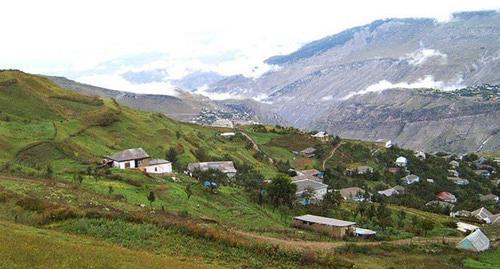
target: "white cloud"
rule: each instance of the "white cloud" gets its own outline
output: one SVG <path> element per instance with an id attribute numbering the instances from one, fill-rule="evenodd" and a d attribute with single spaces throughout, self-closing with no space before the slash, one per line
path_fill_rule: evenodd
<path id="1" fill-rule="evenodd" d="M 370 93 L 379 93 L 385 90 L 390 89 L 412 89 L 427 88 L 438 89 L 444 91 L 451 91 L 465 86 L 459 84 L 463 83 L 461 79 L 460 79 L 454 83 L 446 83 L 442 81 L 435 81 L 433 76 L 429 75 L 421 78 L 412 83 L 405 82 L 393 83 L 386 80 L 382 80 L 377 83 L 373 84 L 369 86 L 365 89 L 360 91 L 350 93 L 340 100 L 346 100 L 354 96 L 358 95 L 362 95 Z"/>
<path id="2" fill-rule="evenodd" d="M 98 85 L 105 88 L 122 91 L 147 94 L 153 94 L 175 96 L 179 96 L 179 93 L 177 89 L 168 83 L 162 82 L 157 82 L 142 84 L 133 84 L 126 80 L 119 74 L 108 74 L 104 75 L 92 75 L 80 77 L 77 80 L 83 83 L 94 85 Z"/>
<path id="3" fill-rule="evenodd" d="M 225 0 L 205 1 L 199 0 L 165 1 L 147 0 L 139 1 L 127 0 L 121 1 L 77 0 L 73 1 L 53 0 L 42 1 L 30 0 L 3 1 L 0 22 L 4 39 L 0 44 L 0 68 L 17 68 L 29 72 L 67 76 L 73 79 L 98 75 L 112 75 L 134 69 L 163 68 L 173 78 L 180 78 L 191 70 L 216 71 L 224 75 L 241 74 L 254 78 L 273 68 L 261 63 L 268 57 L 293 51 L 303 44 L 338 32 L 350 27 L 365 24 L 377 19 L 392 17 L 434 17 L 442 21 L 447 19 L 452 12 L 468 10 L 495 9 L 499 7 L 498 0 L 446 0 L 438 1 L 432 0 L 410 1 L 388 0 L 375 1 L 355 0 L 341 2 L 325 0 L 270 1 L 266 0 Z M 122 63 L 118 60 L 145 54 L 153 54 L 158 57 L 145 62 L 131 61 Z M 113 70 L 106 70 L 101 64 L 117 59 Z M 115 76 L 113 88 L 125 86 Z"/>
<path id="4" fill-rule="evenodd" d="M 405 56 L 400 59 L 405 60 L 410 64 L 413 65 L 421 65 L 432 58 L 439 58 L 443 60 L 447 60 L 447 55 L 437 50 L 431 49 L 422 48 L 410 53 L 406 54 Z"/>
<path id="5" fill-rule="evenodd" d="M 328 95 L 323 97 L 320 99 L 323 101 L 328 101 L 333 100 L 333 96 L 332 95 Z"/>
<path id="6" fill-rule="evenodd" d="M 231 93 L 220 93 L 208 91 L 208 86 L 206 85 L 204 86 L 199 88 L 193 93 L 200 95 L 205 96 L 213 100 L 219 100 L 238 99 L 245 99 L 246 97 L 244 96 Z"/>

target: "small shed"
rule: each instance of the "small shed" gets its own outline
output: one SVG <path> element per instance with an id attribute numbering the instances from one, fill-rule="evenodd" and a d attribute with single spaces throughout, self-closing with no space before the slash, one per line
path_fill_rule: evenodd
<path id="1" fill-rule="evenodd" d="M 302 216 L 294 217 L 293 222 L 293 226 L 300 228 L 311 229 L 319 232 L 324 233 L 336 238 L 342 238 L 346 236 L 354 233 L 355 229 L 355 222 L 353 222 L 324 217 L 313 215 L 304 215 Z"/>
<path id="2" fill-rule="evenodd" d="M 376 233 L 377 232 L 372 230 L 361 228 L 356 227 L 354 233 L 355 236 L 360 237 L 367 239 L 367 238 L 371 238 L 375 237 Z"/>
<path id="3" fill-rule="evenodd" d="M 479 229 L 478 229 L 473 232 L 467 236 L 456 245 L 457 248 L 477 252 L 485 251 L 485 250 L 489 249 L 490 245 L 490 241 L 489 240 L 483 232 Z"/>

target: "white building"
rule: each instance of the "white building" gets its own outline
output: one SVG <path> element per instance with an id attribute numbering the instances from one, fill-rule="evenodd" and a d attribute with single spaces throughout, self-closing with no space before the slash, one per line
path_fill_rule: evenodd
<path id="1" fill-rule="evenodd" d="M 230 137 L 233 137 L 237 134 L 234 132 L 224 132 L 219 135 L 226 138 Z"/>
<path id="2" fill-rule="evenodd" d="M 323 200 L 324 196 L 328 193 L 327 192 L 328 185 L 324 184 L 315 180 L 305 179 L 301 180 L 299 180 L 291 182 L 298 186 L 297 187 L 296 196 L 300 198 L 307 191 L 312 191 L 313 195 L 313 199 L 318 200 Z"/>
<path id="3" fill-rule="evenodd" d="M 419 182 L 420 179 L 419 176 L 412 174 L 406 176 L 401 179 L 403 183 L 409 185 Z"/>
<path id="4" fill-rule="evenodd" d="M 315 138 L 319 138 L 321 139 L 325 138 L 329 136 L 327 132 L 323 131 L 319 131 L 321 132 L 317 132 L 316 134 L 312 135 L 311 136 Z"/>
<path id="5" fill-rule="evenodd" d="M 112 162 L 113 167 L 124 169 L 131 169 L 135 168 L 144 167 L 149 162 L 150 156 L 141 148 L 137 148 L 133 149 L 128 149 L 114 154 L 105 158 L 106 162 Z"/>
<path id="6" fill-rule="evenodd" d="M 149 161 L 148 165 L 144 167 L 144 171 L 148 173 L 155 174 L 161 174 L 172 173 L 172 163 L 168 161 L 160 159 L 154 159 Z"/>
<path id="7" fill-rule="evenodd" d="M 395 164 L 400 167 L 406 167 L 408 163 L 407 159 L 405 157 L 401 156 L 396 159 Z"/>

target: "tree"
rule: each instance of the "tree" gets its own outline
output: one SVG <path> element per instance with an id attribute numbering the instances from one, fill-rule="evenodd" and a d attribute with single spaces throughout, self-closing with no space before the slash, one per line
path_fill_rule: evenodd
<path id="1" fill-rule="evenodd" d="M 341 192 L 331 190 L 330 189 L 324 197 L 323 196 L 322 206 L 324 210 L 326 210 L 339 207 L 343 198 L 342 197 L 340 193 Z"/>
<path id="2" fill-rule="evenodd" d="M 114 191 L 113 187 L 110 185 L 108 187 L 108 194 L 111 195 Z"/>
<path id="3" fill-rule="evenodd" d="M 150 203 L 151 208 L 153 207 L 152 205 L 153 203 L 156 199 L 155 195 L 153 191 L 150 191 L 149 196 L 148 194 L 147 198 Z"/>
<path id="4" fill-rule="evenodd" d="M 178 158 L 178 153 L 175 147 L 170 147 L 166 154 L 166 159 L 174 164 L 177 162 Z"/>
<path id="5" fill-rule="evenodd" d="M 418 224 L 418 226 L 425 236 L 426 236 L 428 232 L 432 230 L 434 227 L 434 223 L 432 221 L 425 219 Z"/>
<path id="6" fill-rule="evenodd" d="M 46 168 L 46 174 L 47 178 L 52 178 L 54 173 L 52 168 L 50 164 L 48 164 Z"/>
<path id="7" fill-rule="evenodd" d="M 291 207 L 295 199 L 295 195 L 297 188 L 297 186 L 291 182 L 290 178 L 284 175 L 278 175 L 272 179 L 271 183 L 267 186 L 267 190 L 271 203 L 276 207 L 283 205 L 287 205 Z"/>
<path id="8" fill-rule="evenodd" d="M 303 204 L 308 205 L 315 196 L 315 193 L 313 188 L 309 187 L 307 187 L 304 191 L 301 196 L 304 199 L 305 203 Z"/>
<path id="9" fill-rule="evenodd" d="M 378 222 L 382 227 L 382 229 L 384 229 L 389 226 L 391 226 L 392 222 L 391 213 L 390 209 L 387 208 L 384 202 L 381 202 L 378 207 L 376 211 L 377 220 Z"/>
<path id="10" fill-rule="evenodd" d="M 398 225 L 399 227 L 403 227 L 404 225 L 404 221 L 406 217 L 406 212 L 404 210 L 400 210 L 398 214 Z"/>
<path id="11" fill-rule="evenodd" d="M 192 187 L 191 184 L 187 184 L 189 185 L 186 185 L 185 191 L 188 199 L 189 200 L 193 193 L 192 191 Z"/>

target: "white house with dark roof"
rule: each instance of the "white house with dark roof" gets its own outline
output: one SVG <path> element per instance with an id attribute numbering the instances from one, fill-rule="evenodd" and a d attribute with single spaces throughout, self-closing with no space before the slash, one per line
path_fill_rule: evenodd
<path id="1" fill-rule="evenodd" d="M 114 154 L 105 158 L 106 162 L 111 162 L 113 167 L 124 169 L 129 169 L 142 167 L 146 166 L 149 162 L 150 158 L 149 154 L 142 148 L 135 148 L 133 149 L 128 149 Z"/>

